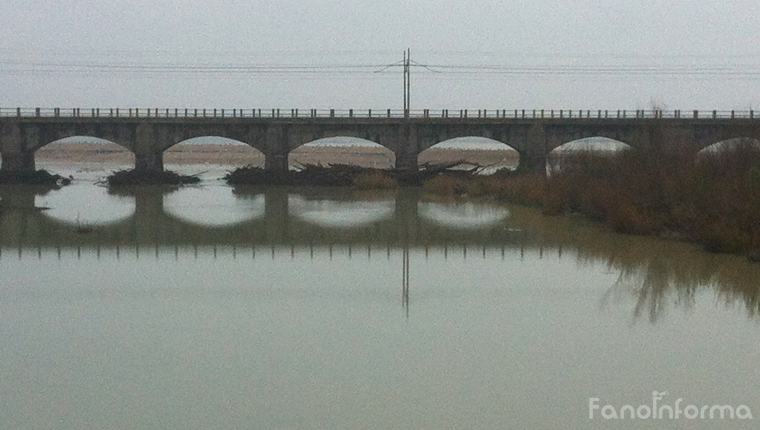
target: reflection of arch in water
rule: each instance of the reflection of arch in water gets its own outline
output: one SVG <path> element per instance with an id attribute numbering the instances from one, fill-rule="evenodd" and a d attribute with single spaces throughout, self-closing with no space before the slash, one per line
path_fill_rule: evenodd
<path id="1" fill-rule="evenodd" d="M 92 226 L 97 226 L 114 224 L 132 217 L 135 212 L 136 206 L 135 197 L 109 194 L 107 188 L 82 184 L 74 184 L 45 194 L 35 196 L 35 207 L 49 208 L 41 213 L 47 217 L 68 224 Z"/>
<path id="2" fill-rule="evenodd" d="M 187 139 L 171 146 L 164 151 L 164 164 L 215 164 L 238 165 L 251 165 L 263 167 L 265 163 L 265 154 L 258 149 L 241 141 L 225 137 L 211 136 L 200 136 Z"/>
<path id="3" fill-rule="evenodd" d="M 323 227 L 344 228 L 360 227 L 388 219 L 393 216 L 395 208 L 395 200 L 361 201 L 343 201 L 322 199 L 318 200 L 309 200 L 297 195 L 288 195 L 288 204 L 290 215 L 303 221 Z"/>
<path id="4" fill-rule="evenodd" d="M 176 218 L 192 224 L 217 227 L 235 225 L 262 218 L 265 213 L 265 199 L 263 194 L 248 195 L 243 198 L 236 196 L 229 192 L 222 193 L 212 187 L 184 187 L 174 192 L 163 196 L 163 206 L 165 213 Z"/>
<path id="5" fill-rule="evenodd" d="M 504 168 L 512 170 L 516 168 L 520 158 L 519 154 L 515 149 L 504 143 L 493 139 L 475 136 L 464 136 L 450 139 L 437 143 L 422 151 L 418 156 L 418 163 L 422 164 L 427 163 L 433 164 L 460 161 L 464 161 L 473 165 L 490 166 L 489 172 Z"/>
<path id="6" fill-rule="evenodd" d="M 351 164 L 366 167 L 387 169 L 395 166 L 395 154 L 389 149 L 375 142 L 361 138 L 337 136 L 320 139 L 301 145 L 290 152 L 288 159 L 290 165 L 320 164 L 324 165 L 331 164 Z"/>
<path id="7" fill-rule="evenodd" d="M 457 229 L 479 229 L 492 227 L 501 223 L 510 216 L 509 210 L 504 207 L 486 204 L 481 204 L 469 202 L 452 205 L 430 202 L 418 202 L 418 212 L 419 216 L 434 223 L 443 227 Z"/>

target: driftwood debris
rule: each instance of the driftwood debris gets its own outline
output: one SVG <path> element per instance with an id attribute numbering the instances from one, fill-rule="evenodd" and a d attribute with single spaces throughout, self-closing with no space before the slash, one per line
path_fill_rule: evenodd
<path id="1" fill-rule="evenodd" d="M 52 174 L 45 170 L 39 170 L 32 172 L 0 172 L 0 184 L 9 185 L 23 184 L 26 185 L 39 185 L 57 188 L 61 186 L 69 185 L 73 179 L 70 177 L 66 178 L 56 174 Z"/>
<path id="2" fill-rule="evenodd" d="M 460 161 L 447 163 L 435 164 L 423 164 L 417 169 L 384 169 L 370 168 L 346 164 L 332 164 L 325 166 L 318 164 L 306 164 L 298 166 L 284 175 L 276 175 L 259 167 L 249 166 L 239 168 L 227 174 L 224 178 L 230 185 L 283 185 L 306 186 L 355 186 L 358 178 L 370 175 L 389 178 L 404 186 L 418 186 L 428 179 L 452 168 L 467 163 Z"/>
<path id="3" fill-rule="evenodd" d="M 133 185 L 177 185 L 192 184 L 200 182 L 198 175 L 181 175 L 177 173 L 169 171 L 153 172 L 140 172 L 133 170 L 123 170 L 114 172 L 106 178 L 106 184 L 110 187 Z"/>

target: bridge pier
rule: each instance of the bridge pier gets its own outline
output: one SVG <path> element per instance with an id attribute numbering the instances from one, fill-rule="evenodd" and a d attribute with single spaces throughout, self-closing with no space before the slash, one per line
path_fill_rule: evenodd
<path id="1" fill-rule="evenodd" d="M 543 124 L 537 123 L 530 127 L 525 136 L 525 142 L 521 145 L 515 145 L 520 157 L 518 165 L 518 171 L 540 174 L 546 174 L 547 153 L 547 138 L 546 129 Z"/>
<path id="2" fill-rule="evenodd" d="M 418 170 L 418 159 L 417 155 L 411 154 L 396 154 L 395 167 L 396 169 L 409 170 Z"/>
<path id="3" fill-rule="evenodd" d="M 2 163 L 0 167 L 0 172 L 9 174 L 28 173 L 32 173 L 36 170 L 34 153 L 29 151 L 15 152 L 3 152 L 0 155 L 2 159 Z"/>
<path id="4" fill-rule="evenodd" d="M 31 147 L 35 148 L 38 138 L 38 133 L 36 129 L 22 133 L 21 127 L 16 123 L 7 123 L 0 125 L 0 156 L 2 160 L 0 171 L 4 173 L 33 173 L 35 169 L 34 149 L 28 149 Z"/>
<path id="5" fill-rule="evenodd" d="M 394 152 L 396 157 L 395 166 L 397 169 L 410 170 L 418 170 L 418 156 L 421 151 L 420 148 L 420 142 L 418 129 L 418 125 L 412 125 L 406 124 L 397 136 L 399 141 Z"/>
<path id="6" fill-rule="evenodd" d="M 135 170 L 139 172 L 151 173 L 156 172 L 161 172 L 164 170 L 163 157 L 163 152 L 156 153 L 135 153 Z"/>
<path id="7" fill-rule="evenodd" d="M 163 159 L 163 151 L 159 149 L 158 134 L 152 124 L 145 122 L 141 122 L 136 126 L 134 147 L 135 161 L 135 170 L 139 172 L 151 173 L 156 172 L 161 172 L 164 170 Z"/>
<path id="8" fill-rule="evenodd" d="M 289 128 L 280 124 L 271 124 L 266 131 L 265 144 L 266 149 L 265 154 L 265 170 L 273 175 L 283 177 L 287 175 L 289 168 L 288 156 L 290 151 L 291 146 Z"/>

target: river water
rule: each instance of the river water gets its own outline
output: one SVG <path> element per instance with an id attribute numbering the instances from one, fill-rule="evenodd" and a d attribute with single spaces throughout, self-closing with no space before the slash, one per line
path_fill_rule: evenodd
<path id="1" fill-rule="evenodd" d="M 417 189 L 365 194 L 349 190 L 260 188 L 232 189 L 219 180 L 222 170 L 208 167 L 203 185 L 176 190 L 149 188 L 113 193 L 93 183 L 105 174 L 103 166 L 40 166 L 78 178 L 71 186 L 47 193 L 21 188 L 0 188 L 0 427 L 4 429 L 594 429 L 757 429 L 756 420 L 695 418 L 642 418 L 657 392 L 664 392 L 657 405 L 723 405 L 760 415 L 759 289 L 760 268 L 739 257 L 704 253 L 685 243 L 615 234 L 572 216 L 547 218 L 532 209 L 483 202 L 447 201 L 424 196 Z M 604 419 L 601 407 L 607 416 L 626 405 L 644 408 L 635 419 Z M 187 166 L 178 169 L 197 172 L 207 167 Z M 589 411 L 595 397 L 601 409 Z"/>

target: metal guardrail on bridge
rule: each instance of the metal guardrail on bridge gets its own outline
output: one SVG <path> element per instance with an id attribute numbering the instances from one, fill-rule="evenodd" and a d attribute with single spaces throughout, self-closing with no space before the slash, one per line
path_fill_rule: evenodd
<path id="1" fill-rule="evenodd" d="M 250 109 L 165 108 L 22 108 L 0 108 L 0 117 L 41 118 L 228 118 L 302 118 L 306 119 L 311 118 L 416 118 L 525 119 L 697 119 L 755 119 L 754 110 L 735 111 L 701 110 L 576 110 L 516 109 L 512 110 L 482 109 L 475 110 L 461 109 L 457 110 L 443 109 L 434 110 L 428 109 L 417 110 L 387 109 L 340 110 L 334 109 Z"/>

